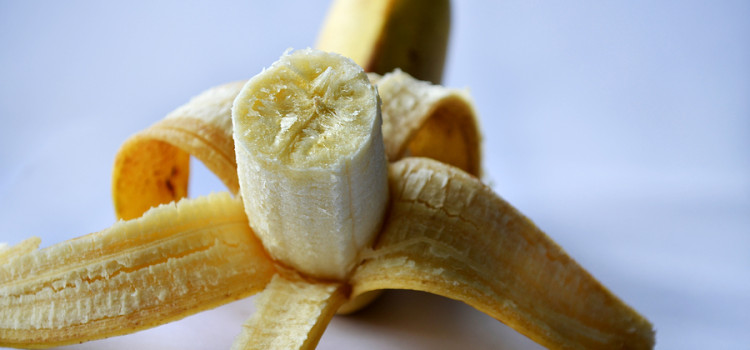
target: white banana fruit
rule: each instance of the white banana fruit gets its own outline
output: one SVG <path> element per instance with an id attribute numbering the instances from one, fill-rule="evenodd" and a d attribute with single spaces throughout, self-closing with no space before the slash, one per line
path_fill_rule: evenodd
<path id="1" fill-rule="evenodd" d="M 305 274 L 324 279 L 344 280 L 354 267 L 360 251 L 371 244 L 379 229 L 385 212 L 388 192 L 386 159 L 381 128 L 382 121 L 377 91 L 370 83 L 364 70 L 351 60 L 339 55 L 308 49 L 285 54 L 269 68 L 248 81 L 235 100 L 232 115 L 236 154 L 241 193 L 251 226 L 274 258 Z"/>

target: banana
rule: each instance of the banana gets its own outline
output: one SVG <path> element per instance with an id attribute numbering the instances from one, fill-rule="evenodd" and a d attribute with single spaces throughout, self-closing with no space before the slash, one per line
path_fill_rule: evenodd
<path id="1" fill-rule="evenodd" d="M 464 301 L 549 348 L 652 349 L 655 337 L 651 323 L 607 290 L 528 219 L 477 179 L 481 172 L 480 137 L 476 115 L 468 93 L 431 84 L 441 81 L 450 24 L 449 0 L 334 0 L 316 46 L 354 59 L 311 49 L 285 53 L 276 63 L 248 81 L 232 83 L 209 89 L 155 124 L 127 140 L 115 158 L 112 193 L 119 222 L 105 230 L 37 251 L 39 240 L 33 237 L 11 248 L 0 244 L 0 346 L 45 347 L 69 344 L 138 331 L 258 293 L 257 310 L 243 326 L 232 349 L 313 349 L 336 311 L 350 312 L 372 301 L 381 290 L 397 288 L 421 290 Z M 204 162 L 239 199 L 225 193 L 186 200 L 190 155 Z"/>
<path id="2" fill-rule="evenodd" d="M 655 338 L 651 324 L 594 279 L 536 226 L 468 172 L 433 159 L 409 157 L 414 140 L 438 109 L 468 114 L 455 120 L 474 125 L 470 101 L 462 93 L 422 83 L 398 72 L 376 79 L 382 88 L 382 113 L 377 92 L 359 66 L 342 56 L 307 49 L 288 54 L 242 86 L 230 109 L 240 200 L 225 193 L 159 206 L 132 220 L 118 222 L 109 229 L 36 251 L 36 238 L 0 251 L 0 346 L 50 347 L 138 331 L 262 291 L 256 313 L 244 324 L 233 348 L 313 349 L 337 309 L 362 306 L 384 289 L 400 288 L 421 290 L 464 301 L 549 348 L 652 349 Z M 222 118 L 193 118 L 205 111 L 226 115 L 229 94 L 210 92 L 194 100 L 165 122 L 182 124 L 156 124 L 138 143 L 162 142 L 156 138 L 193 140 L 190 152 L 216 144 L 229 128 Z M 464 154 L 478 154 L 476 137 L 447 138 L 465 146 Z M 202 134 L 180 130 L 176 125 L 196 125 L 195 119 L 213 127 Z M 228 147 L 225 143 L 208 153 L 226 154 Z M 386 166 L 386 157 L 403 158 Z"/>
<path id="3" fill-rule="evenodd" d="M 339 55 L 308 49 L 285 54 L 269 68 L 249 80 L 235 100 L 232 115 L 240 188 L 246 212 L 253 228 L 273 257 L 299 271 L 319 278 L 342 280 L 349 274 L 357 262 L 358 254 L 362 248 L 371 244 L 379 229 L 385 212 L 387 199 L 387 163 L 384 150 L 378 94 L 361 68 L 351 60 Z"/>
<path id="4" fill-rule="evenodd" d="M 319 33 L 316 48 L 325 51 L 336 52 L 351 58 L 368 72 L 387 74 L 398 67 L 420 80 L 426 80 L 437 84 L 441 83 L 450 29 L 450 0 L 334 0 Z"/>

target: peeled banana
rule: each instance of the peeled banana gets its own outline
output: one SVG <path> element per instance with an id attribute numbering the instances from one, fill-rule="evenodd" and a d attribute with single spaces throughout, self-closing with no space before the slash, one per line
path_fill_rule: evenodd
<path id="1" fill-rule="evenodd" d="M 346 302 L 384 289 L 401 288 L 422 290 L 461 300 L 509 325 L 546 347 L 565 349 L 590 348 L 652 348 L 654 333 L 649 322 L 605 289 L 539 229 L 470 174 L 433 159 L 407 157 L 388 166 L 387 188 L 367 187 L 380 181 L 386 160 L 384 140 L 394 140 L 392 131 L 380 138 L 378 95 L 360 68 L 342 56 L 311 50 L 293 52 L 246 84 L 234 102 L 233 116 L 241 200 L 222 193 L 153 208 L 137 219 L 116 223 L 112 228 L 35 252 L 36 240 L 0 252 L 0 346 L 48 347 L 127 333 L 164 323 L 263 290 L 256 312 L 242 328 L 233 348 L 313 349 L 332 316 Z M 365 201 L 386 201 L 387 217 L 377 210 L 350 211 L 362 202 L 354 193 L 365 193 Z M 356 230 L 342 223 L 375 223 L 367 243 L 357 247 Z M 430 85 L 396 84 L 415 97 L 434 93 L 415 93 Z M 274 251 L 264 244 L 268 237 L 281 242 Z M 341 163 L 367 168 L 366 175 Z M 434 103 L 459 103 L 452 99 L 434 99 Z M 402 73 L 379 78 L 380 85 Z M 382 105 L 394 104 L 386 93 Z M 264 203 L 267 192 L 276 197 Z M 311 232 L 326 238 L 319 242 Z"/>
<path id="2" fill-rule="evenodd" d="M 339 55 L 308 49 L 286 54 L 270 67 L 248 81 L 235 100 L 232 112 L 240 188 L 246 211 L 252 227 L 272 256 L 297 270 L 318 278 L 343 280 L 356 265 L 359 251 L 372 243 L 381 225 L 387 202 L 387 172 L 381 125 L 380 103 L 377 92 L 362 69 L 351 60 Z"/>

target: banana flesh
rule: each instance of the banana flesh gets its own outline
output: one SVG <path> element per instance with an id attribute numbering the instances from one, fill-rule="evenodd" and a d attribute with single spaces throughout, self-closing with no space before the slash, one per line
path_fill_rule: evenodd
<path id="1" fill-rule="evenodd" d="M 208 196 L 154 208 L 138 219 L 119 222 L 106 230 L 21 255 L 0 266 L 0 346 L 41 348 L 75 343 L 133 332 L 165 323 L 260 292 L 277 271 L 250 229 L 241 202 L 224 192 Z"/>
<path id="2" fill-rule="evenodd" d="M 351 58 L 368 72 L 384 74 L 400 68 L 420 80 L 426 80 L 437 84 L 441 83 L 450 29 L 450 0 L 334 0 L 319 33 L 316 47 L 321 50 L 335 52 Z"/>
<path id="3" fill-rule="evenodd" d="M 391 206 L 390 215 L 374 249 L 364 255 L 365 259 L 352 276 L 353 297 L 379 289 L 414 289 L 441 295 L 462 301 L 503 322 L 549 349 L 651 349 L 654 343 L 654 333 L 649 322 L 611 293 L 582 268 L 528 219 L 472 176 L 442 163 L 427 158 L 407 158 L 390 165 Z"/>
<path id="4" fill-rule="evenodd" d="M 387 172 L 381 128 L 382 123 L 377 92 L 362 69 L 349 59 L 339 55 L 308 49 L 285 54 L 269 68 L 249 80 L 236 99 L 232 111 L 236 153 L 241 192 L 250 224 L 273 257 L 299 271 L 319 278 L 343 280 L 356 265 L 360 249 L 371 244 L 378 231 L 385 213 L 387 198 Z"/>

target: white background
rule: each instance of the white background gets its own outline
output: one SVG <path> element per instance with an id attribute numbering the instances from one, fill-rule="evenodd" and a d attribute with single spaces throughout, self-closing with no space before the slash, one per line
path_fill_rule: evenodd
<path id="1" fill-rule="evenodd" d="M 525 213 L 605 285 L 655 323 L 658 349 L 750 349 L 750 46 L 750 1 L 576 1 L 556 2 L 504 0 L 493 2 L 454 1 L 452 34 L 444 84 L 470 88 L 483 124 L 485 172 L 495 190 Z M 119 1 L 0 1 L 0 241 L 16 243 L 31 235 L 43 237 L 43 246 L 108 227 L 115 220 L 110 199 L 111 166 L 118 146 L 130 135 L 146 127 L 203 90 L 221 83 L 249 78 L 274 61 L 286 49 L 312 46 L 328 6 L 327 1 Z M 374 348 L 453 349 L 535 349 L 534 343 L 474 309 L 443 298 L 412 292 L 392 292 L 355 317 L 336 317 L 321 340 L 320 349 Z M 241 323 L 253 310 L 252 298 L 148 331 L 72 347 L 77 349 L 112 348 L 212 349 L 228 348 Z M 223 189 L 210 173 L 196 165 L 191 182 L 192 196 Z"/>

